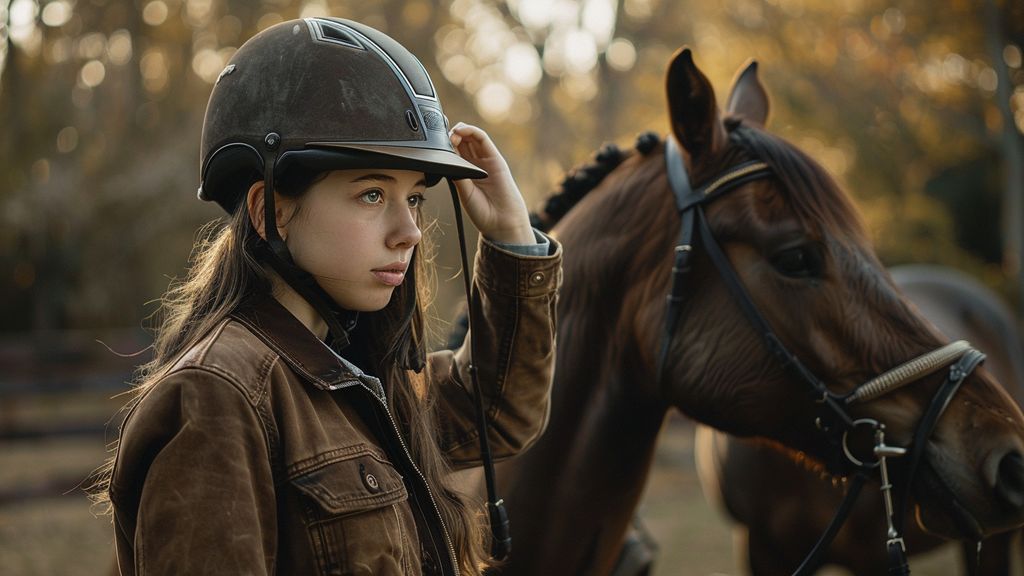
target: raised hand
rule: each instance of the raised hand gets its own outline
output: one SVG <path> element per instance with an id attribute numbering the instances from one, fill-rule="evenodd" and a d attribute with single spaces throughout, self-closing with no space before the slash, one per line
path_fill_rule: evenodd
<path id="1" fill-rule="evenodd" d="M 483 236 L 491 241 L 509 244 L 532 244 L 536 242 L 529 220 L 528 212 L 521 194 L 512 176 L 506 161 L 486 132 L 477 127 L 459 122 L 450 130 L 449 135 L 453 146 L 461 157 L 486 171 L 489 177 L 481 179 L 463 179 L 455 182 L 462 203 L 466 213 Z"/>

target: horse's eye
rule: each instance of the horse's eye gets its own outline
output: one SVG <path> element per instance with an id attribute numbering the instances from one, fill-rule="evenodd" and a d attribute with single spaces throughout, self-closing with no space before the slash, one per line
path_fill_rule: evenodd
<path id="1" fill-rule="evenodd" d="M 808 246 L 800 246 L 781 251 L 771 258 L 771 262 L 774 268 L 783 275 L 794 278 L 805 278 L 820 277 L 822 270 L 822 263 L 821 258 L 817 251 Z"/>

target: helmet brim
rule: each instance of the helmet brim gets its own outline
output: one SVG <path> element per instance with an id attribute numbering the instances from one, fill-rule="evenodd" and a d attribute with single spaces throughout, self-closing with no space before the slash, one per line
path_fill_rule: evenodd
<path id="1" fill-rule="evenodd" d="M 459 179 L 473 179 L 486 178 L 488 173 L 451 151 L 420 147 L 354 143 L 310 142 L 306 150 L 293 152 L 300 158 L 308 152 L 315 151 L 326 152 L 332 156 L 337 155 L 337 164 L 331 166 L 331 160 L 324 158 L 321 167 L 330 169 L 379 168 L 400 169 L 422 171 L 428 176 L 428 183 L 433 184 L 442 178 Z"/>

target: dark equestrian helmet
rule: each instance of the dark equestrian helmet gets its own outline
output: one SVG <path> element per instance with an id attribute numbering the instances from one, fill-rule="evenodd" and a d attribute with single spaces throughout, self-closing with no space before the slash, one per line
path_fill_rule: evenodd
<path id="1" fill-rule="evenodd" d="M 365 25 L 336 18 L 308 18 L 280 23 L 259 33 L 241 46 L 216 82 L 209 101 L 203 126 L 200 199 L 217 201 L 228 213 L 234 210 L 252 183 L 266 175 L 264 168 L 269 162 L 276 180 L 295 167 L 313 171 L 353 168 L 384 168 L 423 171 L 432 185 L 445 176 L 453 179 L 486 177 L 486 173 L 457 155 L 449 142 L 447 123 L 433 84 L 420 61 L 391 37 Z"/>

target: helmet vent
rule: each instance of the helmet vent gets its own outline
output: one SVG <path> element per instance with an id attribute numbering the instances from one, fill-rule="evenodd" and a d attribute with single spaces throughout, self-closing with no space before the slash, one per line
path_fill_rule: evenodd
<path id="1" fill-rule="evenodd" d="M 340 25 L 332 22 L 318 19 L 307 20 L 311 23 L 316 40 L 331 43 L 343 45 L 352 48 L 363 49 L 363 47 L 356 38 Z"/>
<path id="2" fill-rule="evenodd" d="M 413 111 L 408 109 L 406 112 L 406 119 L 409 126 L 413 131 L 419 131 L 419 124 Z"/>
<path id="3" fill-rule="evenodd" d="M 433 110 L 421 108 L 423 115 L 423 120 L 424 126 L 428 129 L 438 131 L 445 131 L 445 124 L 443 116 L 439 113 Z"/>

